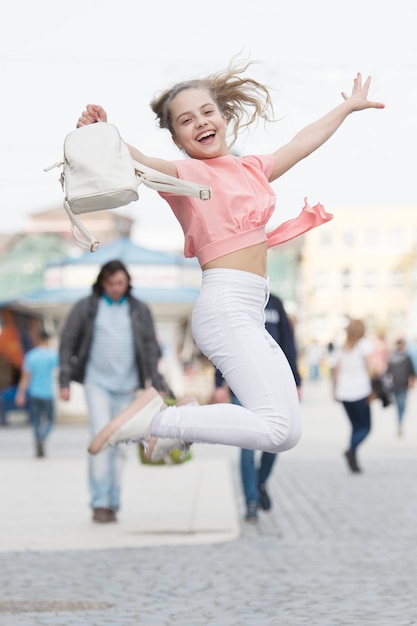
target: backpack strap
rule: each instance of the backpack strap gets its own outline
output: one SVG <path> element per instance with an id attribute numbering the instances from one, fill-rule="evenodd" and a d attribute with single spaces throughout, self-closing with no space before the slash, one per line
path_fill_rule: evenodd
<path id="1" fill-rule="evenodd" d="M 148 167 L 137 161 L 133 160 L 133 163 L 139 182 L 143 182 L 147 187 L 157 191 L 178 195 L 198 197 L 202 200 L 209 200 L 211 197 L 211 189 L 209 186 L 187 181 L 171 176 L 167 175 Z"/>
<path id="2" fill-rule="evenodd" d="M 98 251 L 99 243 L 88 230 L 74 214 L 71 209 L 66 199 L 64 199 L 63 205 L 66 212 L 70 220 L 72 234 L 74 239 L 79 246 L 92 252 Z"/>

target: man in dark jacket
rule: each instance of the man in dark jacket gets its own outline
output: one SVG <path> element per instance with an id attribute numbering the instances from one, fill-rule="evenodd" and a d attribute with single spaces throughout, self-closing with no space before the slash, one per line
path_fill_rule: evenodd
<path id="1" fill-rule="evenodd" d="M 65 401 L 70 400 L 70 380 L 83 383 L 89 415 L 90 434 L 92 438 L 111 420 L 132 402 L 138 390 L 150 383 L 160 392 L 166 392 L 165 382 L 158 371 L 158 363 L 161 353 L 156 337 L 152 316 L 148 307 L 142 302 L 131 295 L 131 279 L 126 267 L 118 260 L 112 260 L 102 267 L 93 286 L 91 295 L 77 302 L 68 316 L 62 332 L 60 346 L 60 398 Z M 94 521 L 102 523 L 116 521 L 116 514 L 120 506 L 120 483 L 124 452 L 123 446 L 115 446 L 96 456 L 89 456 L 89 483 Z"/>

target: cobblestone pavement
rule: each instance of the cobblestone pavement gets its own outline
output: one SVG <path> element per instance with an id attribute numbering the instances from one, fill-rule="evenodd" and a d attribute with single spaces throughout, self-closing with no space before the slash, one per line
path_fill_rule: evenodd
<path id="1" fill-rule="evenodd" d="M 0 626 L 9 626 L 237 626 L 407 626 L 417 623 L 417 602 L 414 595 L 417 579 L 417 393 L 411 392 L 407 413 L 404 438 L 397 438 L 394 408 L 383 409 L 373 403 L 373 431 L 359 454 L 364 473 L 354 476 L 347 471 L 343 456 L 349 431 L 342 408 L 330 400 L 329 384 L 325 382 L 305 384 L 303 400 L 304 438 L 294 450 L 281 455 L 270 481 L 273 510 L 261 514 L 257 526 L 242 522 L 241 536 L 229 541 L 189 545 L 162 545 L 119 549 L 0 552 Z M 218 452 L 232 464 L 236 487 L 236 503 L 241 516 L 243 508 L 237 469 L 238 450 L 219 448 Z M 202 447 L 202 454 L 213 455 L 216 447 Z"/>

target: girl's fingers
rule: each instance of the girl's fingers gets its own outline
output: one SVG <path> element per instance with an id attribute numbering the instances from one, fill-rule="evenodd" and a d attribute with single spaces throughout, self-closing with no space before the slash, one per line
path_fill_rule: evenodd
<path id="1" fill-rule="evenodd" d="M 371 76 L 368 76 L 363 86 L 364 89 L 369 89 L 371 82 Z"/>
<path id="2" fill-rule="evenodd" d="M 369 103 L 370 107 L 375 108 L 381 109 L 385 108 L 385 104 L 384 104 L 380 102 L 371 102 Z"/>
<path id="3" fill-rule="evenodd" d="M 86 105 L 86 110 L 83 111 L 77 122 L 76 127 L 79 128 L 79 127 L 97 122 L 99 118 L 106 122 L 107 116 L 103 108 L 99 105 L 91 104 Z"/>

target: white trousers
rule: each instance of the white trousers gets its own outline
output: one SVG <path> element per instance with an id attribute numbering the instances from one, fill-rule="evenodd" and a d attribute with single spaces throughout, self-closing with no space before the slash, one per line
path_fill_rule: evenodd
<path id="1" fill-rule="evenodd" d="M 298 442 L 301 434 L 301 421 L 299 401 L 293 373 L 282 350 L 265 329 L 264 309 L 269 297 L 269 280 L 257 275 L 239 270 L 211 269 L 203 272 L 201 290 L 193 312 L 192 321 L 193 336 L 198 347 L 220 371 L 242 406 L 231 404 L 217 404 L 198 406 L 169 407 L 159 414 L 152 429 L 152 435 L 163 438 L 177 438 L 189 442 L 216 443 L 277 453 L 290 449 Z"/>

